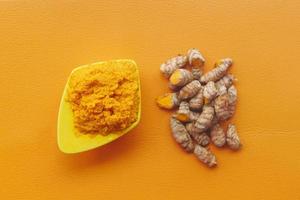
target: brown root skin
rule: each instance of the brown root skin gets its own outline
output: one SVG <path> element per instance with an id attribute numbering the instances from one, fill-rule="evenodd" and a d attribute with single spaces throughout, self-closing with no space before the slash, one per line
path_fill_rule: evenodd
<path id="1" fill-rule="evenodd" d="M 227 93 L 227 88 L 223 85 L 219 87 L 215 87 L 217 88 L 217 96 L 219 96 Z"/>
<path id="2" fill-rule="evenodd" d="M 236 129 L 235 125 L 231 124 L 229 124 L 228 127 L 226 137 L 226 141 L 229 148 L 233 150 L 237 150 L 241 148 L 241 145 L 239 137 L 237 132 Z"/>
<path id="3" fill-rule="evenodd" d="M 214 109 L 213 107 L 209 105 L 205 105 L 203 108 L 203 110 L 198 119 L 195 123 L 195 125 L 194 125 L 198 133 L 199 131 L 200 133 L 205 131 L 211 127 L 214 116 Z"/>
<path id="4" fill-rule="evenodd" d="M 172 92 L 176 92 L 180 91 L 181 87 L 172 85 L 169 81 L 169 83 L 168 86 L 170 90 L 174 91 Z"/>
<path id="5" fill-rule="evenodd" d="M 204 87 L 203 91 L 203 95 L 207 100 L 209 102 L 217 96 L 218 91 L 216 87 L 214 82 L 213 81 L 209 81 Z"/>
<path id="6" fill-rule="evenodd" d="M 200 114 L 199 112 L 190 111 L 189 113 L 189 117 L 190 121 L 194 122 L 199 118 Z"/>
<path id="7" fill-rule="evenodd" d="M 160 96 L 156 98 L 156 102 L 159 107 L 161 108 L 170 110 L 173 109 L 178 106 L 180 101 L 179 101 L 176 93 L 167 93 L 165 94 Z"/>
<path id="8" fill-rule="evenodd" d="M 236 107 L 237 97 L 237 91 L 234 85 L 231 85 L 226 93 L 217 97 L 214 102 L 214 106 L 216 114 L 216 115 L 220 121 L 224 121 L 230 118 L 234 115 Z"/>
<path id="9" fill-rule="evenodd" d="M 224 121 L 228 119 L 233 116 L 234 110 L 232 109 L 236 109 L 234 107 L 230 106 L 229 101 L 229 96 L 226 92 L 226 94 L 219 96 L 215 99 L 214 103 L 214 107 L 215 109 L 216 115 L 220 121 Z"/>
<path id="10" fill-rule="evenodd" d="M 185 69 L 176 69 L 170 77 L 169 82 L 170 80 L 170 84 L 174 86 L 179 87 L 185 86 L 185 85 L 193 80 L 193 76 L 191 72 Z"/>
<path id="11" fill-rule="evenodd" d="M 229 68 L 232 64 L 232 59 L 228 58 L 224 58 L 226 59 L 221 59 L 220 61 L 216 63 L 215 68 L 208 72 L 202 76 L 201 75 L 200 82 L 203 83 L 208 83 L 210 81 L 214 81 L 214 82 L 222 78 L 226 73 Z"/>
<path id="12" fill-rule="evenodd" d="M 200 111 L 204 104 L 203 88 L 204 87 L 201 87 L 197 94 L 189 101 L 190 109 L 196 111 Z"/>
<path id="13" fill-rule="evenodd" d="M 184 150 L 188 152 L 192 152 L 194 148 L 194 145 L 192 140 L 185 127 L 181 122 L 176 119 L 172 117 L 171 117 L 170 121 L 170 125 L 172 133 L 173 136 L 176 142 L 181 145 L 181 146 Z"/>
<path id="14" fill-rule="evenodd" d="M 234 76 L 232 74 L 228 74 L 226 75 L 218 81 L 215 83 L 217 88 L 221 88 L 219 87 L 223 86 L 228 89 L 233 83 L 235 80 Z"/>
<path id="15" fill-rule="evenodd" d="M 202 69 L 198 68 L 195 68 L 193 66 L 191 72 L 193 76 L 194 81 L 195 80 L 199 80 L 200 82 L 200 79 L 203 74 L 203 73 Z"/>
<path id="16" fill-rule="evenodd" d="M 197 94 L 192 98 L 191 98 L 189 102 L 189 106 L 191 110 L 197 111 L 201 110 L 202 106 L 203 108 L 204 103 L 203 88 L 201 87 Z"/>
<path id="17" fill-rule="evenodd" d="M 223 147 L 226 143 L 226 136 L 224 131 L 220 125 L 218 124 L 216 124 L 216 125 L 212 127 L 210 134 L 212 143 L 216 146 L 219 147 Z"/>
<path id="18" fill-rule="evenodd" d="M 210 142 L 210 138 L 208 134 L 204 132 L 202 133 L 199 132 L 195 127 L 193 122 L 192 122 L 185 124 L 186 129 L 190 135 L 196 143 L 202 146 L 207 146 Z"/>
<path id="19" fill-rule="evenodd" d="M 182 55 L 178 55 L 178 56 L 172 58 L 166 61 L 165 63 L 161 64 L 160 69 L 161 73 L 167 78 L 169 78 L 174 71 L 179 68 L 184 67 L 187 63 L 187 56 Z"/>
<path id="20" fill-rule="evenodd" d="M 195 156 L 203 163 L 209 167 L 213 167 L 217 165 L 217 161 L 215 155 L 207 148 L 203 147 L 200 145 L 195 145 L 194 152 Z"/>
<path id="21" fill-rule="evenodd" d="M 215 84 L 216 87 L 218 91 L 218 94 L 217 95 L 219 96 L 224 94 L 228 92 L 226 91 L 232 86 L 234 81 L 236 80 L 234 76 L 232 74 L 228 74 L 226 75 L 218 81 Z"/>
<path id="22" fill-rule="evenodd" d="M 215 114 L 212 121 L 211 125 L 212 127 L 219 123 L 219 120 L 217 116 L 215 115 L 217 114 Z"/>
<path id="23" fill-rule="evenodd" d="M 189 64 L 193 66 L 194 67 L 202 67 L 204 65 L 205 61 L 205 60 L 203 56 L 198 49 L 194 48 L 192 48 L 188 50 L 187 55 L 188 60 Z"/>
<path id="24" fill-rule="evenodd" d="M 210 142 L 210 137 L 206 134 L 208 133 L 203 132 L 205 133 L 201 133 L 191 132 L 190 134 L 191 136 L 197 143 L 198 144 L 202 146 L 207 146 Z"/>
<path id="25" fill-rule="evenodd" d="M 190 113 L 189 106 L 188 102 L 182 101 L 179 106 L 179 108 L 175 115 L 174 116 L 176 119 L 182 122 L 186 122 L 190 121 Z"/>
<path id="26" fill-rule="evenodd" d="M 201 88 L 202 87 L 199 81 L 195 80 L 193 80 L 193 81 L 183 87 L 179 92 L 178 98 L 181 100 L 185 100 L 191 98 L 195 96 Z"/>
<path id="27" fill-rule="evenodd" d="M 195 127 L 194 123 L 196 122 L 191 122 L 186 124 L 186 129 L 190 135 L 196 134 L 200 134 L 199 130 L 195 128 Z"/>
<path id="28" fill-rule="evenodd" d="M 234 85 L 233 85 L 229 87 L 228 90 L 229 100 L 229 104 L 236 104 L 237 98 L 237 91 Z"/>

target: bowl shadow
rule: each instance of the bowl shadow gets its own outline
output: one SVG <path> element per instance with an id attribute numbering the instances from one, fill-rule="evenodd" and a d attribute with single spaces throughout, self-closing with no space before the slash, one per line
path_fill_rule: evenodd
<path id="1" fill-rule="evenodd" d="M 134 149 L 138 146 L 139 140 L 138 134 L 142 133 L 138 125 L 137 127 L 128 133 L 117 139 L 101 147 L 84 152 L 72 154 L 64 154 L 60 152 L 59 157 L 59 162 L 63 163 L 67 168 L 71 168 L 73 170 L 83 170 L 87 168 L 102 164 L 128 155 L 129 154 L 134 153 Z"/>

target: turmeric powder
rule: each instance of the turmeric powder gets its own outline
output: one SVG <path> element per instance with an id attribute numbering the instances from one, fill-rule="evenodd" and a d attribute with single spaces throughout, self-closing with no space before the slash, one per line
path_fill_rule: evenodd
<path id="1" fill-rule="evenodd" d="M 139 99 L 138 92 L 139 88 L 138 84 L 138 71 L 133 63 L 121 61 L 109 61 L 104 65 L 101 63 L 95 63 L 74 72 L 70 78 L 69 84 L 67 101 L 70 102 L 74 117 L 74 124 L 80 133 L 99 133 L 105 135 L 111 132 L 119 131 L 128 127 L 137 120 L 137 116 L 139 104 Z"/>

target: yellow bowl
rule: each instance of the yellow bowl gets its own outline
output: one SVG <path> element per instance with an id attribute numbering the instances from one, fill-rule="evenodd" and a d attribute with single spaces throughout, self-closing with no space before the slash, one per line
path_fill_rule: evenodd
<path id="1" fill-rule="evenodd" d="M 118 60 L 114 60 L 113 62 L 118 62 L 126 64 L 127 63 L 133 64 L 136 67 L 138 75 L 138 84 L 139 106 L 137 120 L 129 127 L 123 130 L 116 132 L 109 133 L 108 135 L 94 134 L 83 134 L 79 133 L 77 129 L 74 128 L 73 113 L 71 109 L 71 105 L 65 100 L 67 96 L 67 92 L 70 78 L 75 71 L 78 73 L 78 70 L 81 70 L 88 66 L 94 65 L 101 66 L 105 67 L 107 62 L 99 62 L 88 65 L 81 66 L 74 69 L 71 73 L 69 77 L 66 85 L 61 99 L 58 117 L 57 130 L 57 138 L 58 146 L 61 151 L 65 153 L 77 153 L 85 151 L 99 147 L 113 141 L 118 138 L 122 136 L 137 126 L 140 120 L 141 114 L 141 97 L 140 80 L 139 75 L 138 68 L 136 64 L 133 60 L 125 59 Z"/>

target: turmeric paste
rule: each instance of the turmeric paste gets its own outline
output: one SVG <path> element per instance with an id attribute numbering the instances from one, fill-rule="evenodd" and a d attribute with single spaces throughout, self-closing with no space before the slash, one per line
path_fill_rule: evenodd
<path id="1" fill-rule="evenodd" d="M 139 90 L 138 75 L 138 71 L 133 63 L 124 61 L 109 61 L 105 63 L 95 63 L 74 72 L 71 77 L 69 82 L 68 95 L 67 101 L 70 102 L 74 118 L 74 124 L 80 133 L 89 133 L 93 134 L 98 133 L 105 135 L 109 134 L 110 132 L 119 131 L 128 127 L 137 120 L 137 115 L 139 107 L 139 98 L 138 94 Z"/>

